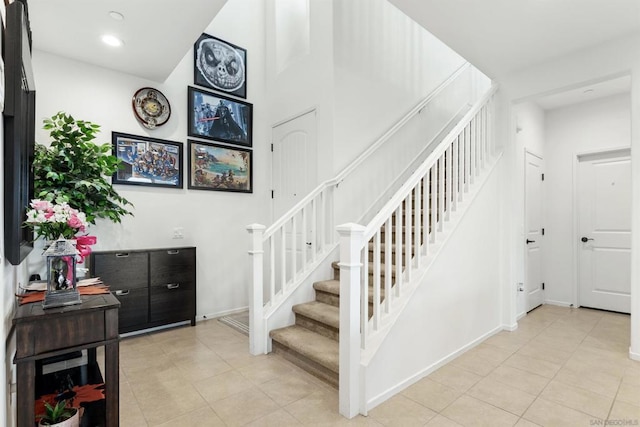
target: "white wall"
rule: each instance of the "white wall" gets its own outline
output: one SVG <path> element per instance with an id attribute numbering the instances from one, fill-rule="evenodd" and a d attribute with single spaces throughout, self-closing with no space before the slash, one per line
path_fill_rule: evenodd
<path id="1" fill-rule="evenodd" d="M 515 105 L 513 111 L 515 123 L 514 127 L 515 135 L 515 164 L 524 166 L 527 151 L 544 159 L 546 154 L 544 149 L 545 141 L 545 115 L 543 110 L 533 102 L 525 102 Z M 518 266 L 516 284 L 525 283 L 526 279 L 525 267 L 526 263 L 526 250 L 525 208 L 525 185 L 524 174 L 513 177 L 515 189 L 513 201 L 517 207 L 515 223 L 517 227 L 516 236 L 516 251 L 512 253 Z M 517 291 L 516 300 L 516 310 L 518 318 L 526 313 L 526 293 Z M 546 241 L 542 246 L 543 252 L 546 246 Z"/>
<path id="2" fill-rule="evenodd" d="M 501 310 L 500 255 L 501 240 L 498 231 L 500 224 L 500 203 L 501 182 L 504 178 L 504 160 L 500 160 L 431 267 L 423 281 L 366 369 L 366 403 L 375 405 L 428 374 L 453 354 L 468 349 L 502 328 Z M 411 349 L 400 353 L 398 349 Z M 389 366 L 389 360 L 393 360 L 393 366 Z"/>
<path id="3" fill-rule="evenodd" d="M 261 0 L 233 0 L 226 4 L 205 32 L 247 49 L 248 61 L 248 102 L 254 103 L 253 156 L 254 194 L 187 190 L 187 86 L 193 84 L 193 51 L 189 51 L 167 80 L 162 84 L 36 51 L 33 59 L 38 96 L 36 115 L 39 125 L 42 119 L 63 110 L 80 119 L 90 120 L 103 126 L 98 140 L 110 144 L 112 131 L 145 135 L 184 143 L 185 189 L 173 189 L 117 185 L 116 190 L 134 204 L 134 217 L 126 217 L 120 225 L 101 221 L 89 230 L 99 238 L 94 250 L 129 249 L 184 246 L 197 246 L 197 316 L 213 316 L 247 307 L 247 286 L 249 278 L 248 239 L 245 227 L 249 223 L 268 220 L 267 180 L 268 148 L 267 120 L 264 105 L 264 9 Z M 155 130 L 148 130 L 138 123 L 131 108 L 131 99 L 136 90 L 146 86 L 156 87 L 167 96 L 172 106 L 172 116 L 167 124 Z M 185 238 L 181 240 L 172 239 L 174 227 L 183 227 Z M 48 142 L 48 134 L 41 129 L 36 136 L 39 143 Z M 29 258 L 36 264 L 39 260 L 39 254 L 35 253 Z"/>
<path id="4" fill-rule="evenodd" d="M 549 302 L 564 304 L 575 304 L 573 289 L 576 273 L 574 269 L 574 254 L 576 243 L 573 238 L 575 212 L 574 207 L 574 168 L 577 154 L 612 148 L 630 147 L 631 137 L 630 94 L 624 94 L 548 111 L 546 117 L 546 143 L 545 208 L 546 212 L 544 260 L 545 282 L 545 299 Z"/>
<path id="5" fill-rule="evenodd" d="M 465 62 L 461 57 L 385 0 L 352 0 L 348 1 L 334 0 L 334 19 L 333 30 L 335 77 L 334 171 L 339 172 L 404 115 L 417 103 Z"/>

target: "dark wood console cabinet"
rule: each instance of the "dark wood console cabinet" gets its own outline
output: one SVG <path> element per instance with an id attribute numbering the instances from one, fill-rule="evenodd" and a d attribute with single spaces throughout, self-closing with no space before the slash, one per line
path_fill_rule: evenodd
<path id="1" fill-rule="evenodd" d="M 119 332 L 125 333 L 189 320 L 195 326 L 196 306 L 196 248 L 192 247 L 143 250 L 126 250 L 93 252 L 90 257 L 90 273 L 92 277 L 100 277 L 104 283 L 109 285 L 112 292 L 121 303 L 119 314 Z"/>
<path id="2" fill-rule="evenodd" d="M 118 314 L 119 302 L 111 294 L 102 295 L 82 296 L 82 304 L 43 310 L 42 303 L 32 303 L 19 306 L 13 319 L 16 337 L 16 351 L 14 362 L 17 366 L 17 427 L 33 427 L 35 423 L 35 408 L 34 403 L 40 377 L 37 366 L 42 360 L 81 350 L 88 349 L 89 363 L 97 369 L 96 354 L 96 347 L 104 346 L 105 350 L 104 362 L 105 404 L 104 420 L 90 421 L 91 426 L 97 425 L 109 427 L 117 427 L 119 423 L 119 351 Z M 92 417 L 85 412 L 83 418 L 88 420 Z M 100 383 L 99 368 L 97 378 Z"/>

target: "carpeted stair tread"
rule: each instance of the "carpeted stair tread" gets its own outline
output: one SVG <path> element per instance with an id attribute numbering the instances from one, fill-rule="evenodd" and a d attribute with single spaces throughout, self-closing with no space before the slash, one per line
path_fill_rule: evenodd
<path id="1" fill-rule="evenodd" d="M 338 372 L 339 366 L 338 342 L 309 330 L 295 325 L 270 331 L 270 337 L 274 340 L 334 372 Z"/>
<path id="2" fill-rule="evenodd" d="M 323 324 L 339 329 L 339 311 L 338 307 L 316 301 L 299 304 L 293 306 L 294 313 L 299 314 Z"/>
<path id="3" fill-rule="evenodd" d="M 340 295 L 340 284 L 339 280 L 327 280 L 323 281 L 314 282 L 313 286 L 315 290 L 332 294 L 336 295 Z"/>

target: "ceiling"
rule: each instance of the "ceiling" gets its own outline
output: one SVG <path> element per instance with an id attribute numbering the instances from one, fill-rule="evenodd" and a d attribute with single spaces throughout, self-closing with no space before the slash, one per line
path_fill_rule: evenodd
<path id="1" fill-rule="evenodd" d="M 494 79 L 501 79 L 510 74 L 563 56 L 573 52 L 593 47 L 604 42 L 640 33 L 640 0 L 388 0 L 490 77 Z"/>
<path id="2" fill-rule="evenodd" d="M 159 82 L 163 82 L 175 68 L 195 41 L 210 23 L 227 0 L 28 0 L 34 48 L 55 54 Z M 101 40 L 103 34 L 111 34 L 123 40 L 124 46 L 116 48 L 105 45 Z M 119 21 L 110 17 L 111 10 L 118 12 L 125 18 Z"/>

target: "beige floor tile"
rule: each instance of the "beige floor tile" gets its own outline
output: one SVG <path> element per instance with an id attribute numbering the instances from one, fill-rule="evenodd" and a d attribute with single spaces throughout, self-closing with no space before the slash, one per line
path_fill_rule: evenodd
<path id="1" fill-rule="evenodd" d="M 483 377 L 455 366 L 451 364 L 447 364 L 430 374 L 427 378 L 462 392 L 465 392 L 475 384 Z"/>
<path id="2" fill-rule="evenodd" d="M 530 394 L 490 378 L 485 378 L 470 389 L 466 394 L 516 415 L 521 416 L 536 398 L 536 395 Z"/>
<path id="3" fill-rule="evenodd" d="M 619 401 L 615 401 L 613 407 L 609 416 L 607 420 L 616 421 L 609 424 L 611 425 L 640 425 L 640 405 L 633 405 L 625 402 Z"/>
<path id="4" fill-rule="evenodd" d="M 587 426 L 591 426 L 600 419 L 553 402 L 538 398 L 523 415 L 523 418 L 541 426 L 550 427 Z M 603 423 L 598 425 L 604 425 L 603 420 L 599 420 Z"/>
<path id="5" fill-rule="evenodd" d="M 173 362 L 179 370 L 184 379 L 188 381 L 197 381 L 201 379 L 215 376 L 225 372 L 231 371 L 233 368 L 214 353 L 208 352 L 205 354 L 201 354 L 196 357 L 195 356 L 182 358 Z"/>
<path id="6" fill-rule="evenodd" d="M 484 377 L 496 368 L 502 361 L 491 360 L 485 359 L 481 357 L 472 349 L 450 362 L 454 366 Z"/>
<path id="7" fill-rule="evenodd" d="M 493 379 L 517 389 L 533 395 L 538 395 L 546 386 L 550 382 L 550 378 L 545 377 L 513 367 L 502 365 L 492 372 L 487 378 Z"/>
<path id="8" fill-rule="evenodd" d="M 444 410 L 440 414 L 462 425 L 470 427 L 479 426 L 495 427 L 504 426 L 512 426 L 518 421 L 519 417 L 496 407 L 466 395 L 463 395 Z"/>
<path id="9" fill-rule="evenodd" d="M 535 340 L 521 347 L 517 353 L 523 355 L 543 360 L 562 365 L 571 358 L 574 352 L 563 351 L 538 342 L 537 343 Z"/>
<path id="10" fill-rule="evenodd" d="M 563 338 L 542 333 L 537 336 L 531 340 L 531 344 L 532 343 L 545 346 L 558 350 L 571 353 L 575 352 L 580 345 L 584 338 Z"/>
<path id="11" fill-rule="evenodd" d="M 460 427 L 461 425 L 452 420 L 441 415 L 437 415 L 426 424 L 425 426 L 430 427 Z"/>
<path id="12" fill-rule="evenodd" d="M 600 419 L 606 419 L 613 401 L 613 397 L 607 397 L 598 393 L 569 385 L 553 380 L 541 394 L 540 397 L 546 400 L 554 402 L 570 408 L 572 408 Z"/>
<path id="13" fill-rule="evenodd" d="M 529 339 L 525 339 L 514 334 L 511 332 L 503 331 L 487 339 L 484 343 L 490 345 L 501 348 L 511 351 L 511 354 L 515 352 L 529 341 Z"/>
<path id="14" fill-rule="evenodd" d="M 410 386 L 400 394 L 424 406 L 437 412 L 441 411 L 458 398 L 462 393 L 462 392 L 426 378 L 425 378 Z"/>
<path id="15" fill-rule="evenodd" d="M 154 426 L 162 423 L 166 421 L 188 413 L 206 406 L 206 403 L 192 385 L 183 381 L 169 381 L 167 382 L 148 382 L 140 384 L 132 384 L 131 387 L 142 411 L 149 425 Z"/>
<path id="16" fill-rule="evenodd" d="M 200 394 L 209 404 L 249 390 L 256 386 L 236 371 L 231 371 L 212 377 L 199 380 L 192 383 Z"/>
<path id="17" fill-rule="evenodd" d="M 438 414 L 435 412 L 401 394 L 395 396 L 384 402 L 369 412 L 369 416 L 375 419 L 386 426 L 396 426 L 400 427 L 407 426 L 422 426 Z"/>
<path id="18" fill-rule="evenodd" d="M 217 415 L 224 421 L 226 425 L 233 426 L 245 425 L 280 409 L 276 403 L 261 391 L 257 389 L 253 389 L 241 393 L 235 394 L 227 398 L 213 402 L 210 405 Z"/>
<path id="19" fill-rule="evenodd" d="M 131 389 L 129 383 L 121 381 L 119 385 L 119 403 L 120 425 L 124 427 L 125 426 L 138 427 L 147 426 L 146 420 Z"/>
<path id="20" fill-rule="evenodd" d="M 640 362 L 636 362 L 629 366 L 626 370 L 623 376 L 623 383 L 627 383 L 633 385 L 640 386 Z"/>
<path id="21" fill-rule="evenodd" d="M 548 378 L 553 378 L 562 366 L 556 363 L 551 362 L 523 355 L 516 353 L 504 362 L 504 366 L 508 366 L 520 369 Z"/>
<path id="22" fill-rule="evenodd" d="M 622 382 L 620 385 L 617 395 L 615 398 L 617 402 L 618 401 L 624 402 L 635 405 L 640 406 L 640 386 Z"/>
<path id="23" fill-rule="evenodd" d="M 328 392 L 323 390 L 312 394 L 296 401 L 283 408 L 304 424 L 317 423 L 333 423 L 342 422 L 343 418 L 338 412 L 338 399 L 337 392 Z"/>
<path id="24" fill-rule="evenodd" d="M 303 424 L 297 420 L 290 414 L 283 409 L 278 410 L 247 424 L 247 426 L 258 427 L 283 427 L 302 426 Z"/>
<path id="25" fill-rule="evenodd" d="M 167 421 L 156 426 L 161 427 L 167 427 L 182 426 L 186 427 L 190 426 L 207 427 L 224 427 L 225 424 L 210 407 L 205 407 Z"/>
<path id="26" fill-rule="evenodd" d="M 296 377 L 292 375 L 284 375 L 282 376 L 258 385 L 259 388 L 279 405 L 281 406 L 285 406 L 320 390 L 318 386 L 312 383 Z"/>
<path id="27" fill-rule="evenodd" d="M 621 378 L 593 368 L 593 366 L 581 362 L 569 361 L 558 373 L 554 379 L 560 382 L 585 389 L 595 391 L 603 395 L 610 397 L 614 397 L 618 390 L 621 380 Z"/>
<path id="28" fill-rule="evenodd" d="M 539 427 L 540 425 L 527 420 L 523 418 L 521 418 L 515 425 L 515 427 Z"/>
<path id="29" fill-rule="evenodd" d="M 283 361 L 279 357 L 275 357 L 273 354 L 268 357 L 251 364 L 238 368 L 237 371 L 254 384 L 259 384 L 288 375 L 292 373 L 292 365 Z"/>

